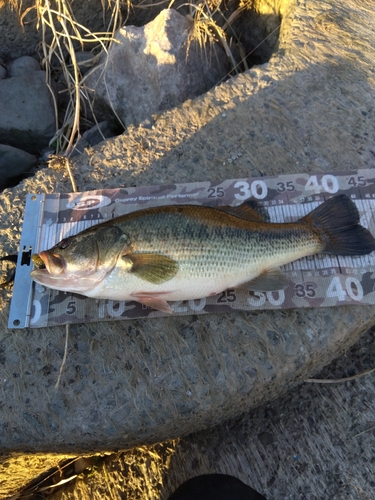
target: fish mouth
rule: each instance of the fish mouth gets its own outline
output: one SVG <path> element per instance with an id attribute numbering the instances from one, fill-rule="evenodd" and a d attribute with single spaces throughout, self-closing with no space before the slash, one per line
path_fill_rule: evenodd
<path id="1" fill-rule="evenodd" d="M 51 276 L 57 276 L 61 275 L 64 271 L 66 267 L 66 263 L 62 256 L 58 254 L 55 254 L 43 251 L 38 254 L 32 255 L 32 261 L 36 270 L 39 272 L 43 272 L 47 273 Z"/>

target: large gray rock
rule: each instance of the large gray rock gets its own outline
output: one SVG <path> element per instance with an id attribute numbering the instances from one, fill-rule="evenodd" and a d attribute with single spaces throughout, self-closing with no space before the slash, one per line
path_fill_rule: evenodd
<path id="1" fill-rule="evenodd" d="M 124 124 L 138 124 L 154 113 L 171 108 L 178 104 L 203 93 L 225 78 L 230 68 L 226 54 L 220 46 L 216 45 L 199 48 L 197 41 L 189 40 L 193 23 L 173 9 L 165 9 L 153 21 L 142 27 L 128 26 L 117 31 L 114 42 L 107 55 L 103 56 L 102 63 L 89 74 L 85 80 L 87 87 L 94 90 L 94 110 L 98 117 L 105 117 L 112 108 Z"/>
<path id="2" fill-rule="evenodd" d="M 0 81 L 0 143 L 6 144 L 23 149 L 30 153 L 37 153 L 48 145 L 55 132 L 55 118 L 53 100 L 51 93 L 45 82 L 45 73 L 42 71 L 34 71 L 23 75 L 6 79 Z"/>
<path id="3" fill-rule="evenodd" d="M 4 189 L 12 179 L 25 175 L 36 163 L 36 157 L 22 150 L 9 146 L 0 144 L 0 190 Z"/>

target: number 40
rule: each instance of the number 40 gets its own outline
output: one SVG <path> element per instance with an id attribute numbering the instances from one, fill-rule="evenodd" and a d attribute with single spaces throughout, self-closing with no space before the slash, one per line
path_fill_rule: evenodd
<path id="1" fill-rule="evenodd" d="M 357 278 L 351 277 L 346 278 L 344 286 L 342 284 L 340 278 L 336 275 L 331 281 L 327 289 L 326 294 L 326 298 L 336 298 L 340 301 L 344 301 L 347 294 L 353 301 L 361 301 L 364 295 L 363 288 L 360 282 Z"/>

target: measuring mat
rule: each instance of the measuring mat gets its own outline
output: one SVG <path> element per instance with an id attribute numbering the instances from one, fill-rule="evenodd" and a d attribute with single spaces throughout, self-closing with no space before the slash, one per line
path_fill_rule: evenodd
<path id="1" fill-rule="evenodd" d="M 77 233 L 91 226 L 133 211 L 149 207 L 176 204 L 196 204 L 209 206 L 238 205 L 250 198 L 256 200 L 268 210 L 272 222 L 291 222 L 301 218 L 327 199 L 338 194 L 345 194 L 353 200 L 360 212 L 360 223 L 375 236 L 375 170 L 364 170 L 325 174 L 299 174 L 268 177 L 226 180 L 222 182 L 206 182 L 101 190 L 80 193 L 28 195 L 8 326 L 10 328 L 43 327 L 63 324 L 165 316 L 166 314 L 149 308 L 133 301 L 120 301 L 92 299 L 76 294 L 52 290 L 33 282 L 29 276 L 32 269 L 31 254 L 50 248 L 62 239 Z M 375 304 L 375 252 L 365 256 L 345 257 L 321 254 L 304 258 L 282 267 L 290 282 L 285 290 L 270 292 L 252 292 L 235 289 L 229 289 L 213 297 L 169 303 L 176 315 L 183 315 L 226 312 L 236 310 L 278 309 L 334 306 L 352 304 Z"/>

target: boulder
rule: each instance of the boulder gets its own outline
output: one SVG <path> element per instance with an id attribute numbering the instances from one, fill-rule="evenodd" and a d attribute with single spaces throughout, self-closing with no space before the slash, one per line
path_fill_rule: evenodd
<path id="1" fill-rule="evenodd" d="M 155 113 L 172 108 L 178 104 L 203 93 L 225 78 L 230 70 L 227 57 L 223 49 L 217 44 L 200 48 L 197 41 L 189 39 L 193 23 L 173 9 L 164 9 L 153 21 L 142 27 L 128 26 L 117 31 L 115 41 L 98 66 L 86 77 L 85 82 L 88 88 L 94 90 L 94 110 L 97 117 L 104 118 L 112 109 L 124 124 L 138 124 Z"/>
<path id="2" fill-rule="evenodd" d="M 53 136 L 55 132 L 55 117 L 53 99 L 50 91 L 45 82 L 45 73 L 42 71 L 33 71 L 19 76 L 0 80 L 0 143 L 7 144 L 14 147 L 23 149 L 29 153 L 36 154 L 46 147 Z"/>
<path id="3" fill-rule="evenodd" d="M 0 190 L 1 190 L 7 187 L 12 183 L 12 179 L 15 181 L 18 177 L 24 176 L 36 163 L 36 157 L 24 151 L 7 145 L 0 144 Z"/>

